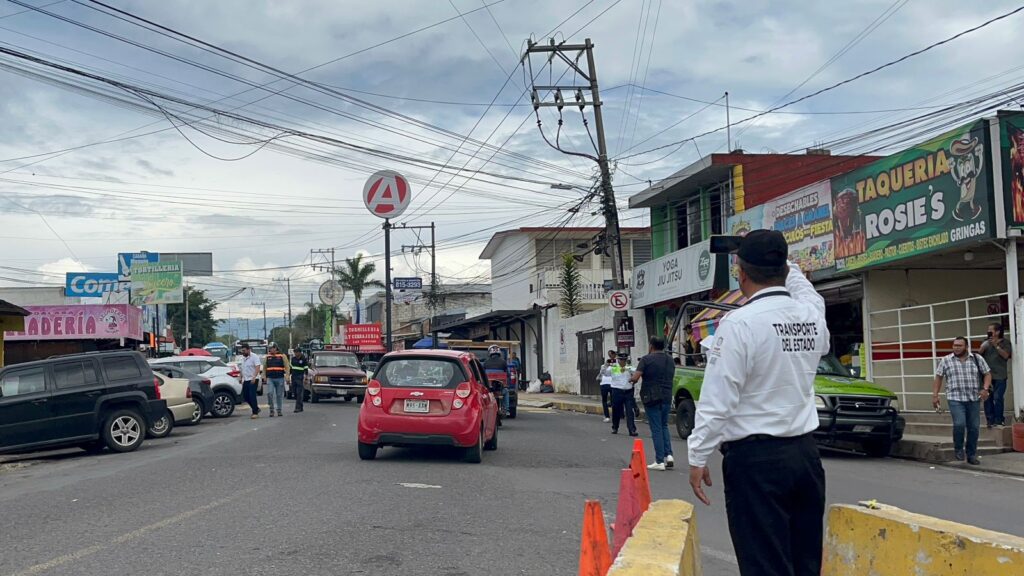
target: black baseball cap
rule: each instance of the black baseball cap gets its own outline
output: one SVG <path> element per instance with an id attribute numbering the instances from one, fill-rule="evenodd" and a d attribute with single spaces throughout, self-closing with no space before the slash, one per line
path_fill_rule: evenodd
<path id="1" fill-rule="evenodd" d="M 782 232 L 764 229 L 751 230 L 744 236 L 726 236 L 712 237 L 711 252 L 718 253 L 735 253 L 745 262 L 754 266 L 771 267 L 785 266 L 788 258 L 788 245 Z"/>

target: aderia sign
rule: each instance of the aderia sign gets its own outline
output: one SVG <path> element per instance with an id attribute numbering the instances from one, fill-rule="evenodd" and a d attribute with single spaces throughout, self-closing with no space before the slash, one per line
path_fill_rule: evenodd
<path id="1" fill-rule="evenodd" d="M 4 339 L 9 341 L 107 339 L 118 339 L 122 338 L 138 340 L 142 340 L 142 313 L 139 308 L 124 304 L 111 305 L 25 306 L 30 314 L 24 321 L 25 328 L 24 332 L 5 332 Z"/>
<path id="2" fill-rule="evenodd" d="M 987 122 L 979 121 L 941 135 L 934 139 L 831 180 L 835 245 L 835 262 L 838 270 L 853 270 L 894 261 L 963 244 L 976 243 L 993 236 L 991 160 Z"/>

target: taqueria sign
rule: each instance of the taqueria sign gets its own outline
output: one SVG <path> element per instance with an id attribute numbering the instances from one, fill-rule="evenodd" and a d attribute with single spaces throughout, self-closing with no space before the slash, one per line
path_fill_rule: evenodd
<path id="1" fill-rule="evenodd" d="M 923 144 L 885 158 L 831 180 L 835 242 L 835 259 L 837 270 L 853 270 L 894 261 L 962 244 L 973 243 L 993 236 L 991 161 L 987 124 L 982 120 L 944 134 Z"/>

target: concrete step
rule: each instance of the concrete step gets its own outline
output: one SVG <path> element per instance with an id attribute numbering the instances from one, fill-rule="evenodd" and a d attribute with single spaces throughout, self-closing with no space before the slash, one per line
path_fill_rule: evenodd
<path id="1" fill-rule="evenodd" d="M 905 434 L 903 438 L 893 449 L 892 456 L 931 462 L 944 462 L 953 461 L 955 453 L 951 436 L 936 436 Z M 979 456 L 999 454 L 1010 450 L 1001 446 L 996 445 L 995 441 L 990 438 L 985 439 L 979 438 L 978 451 Z"/>
<path id="2" fill-rule="evenodd" d="M 908 423 L 905 430 L 905 435 L 937 437 L 952 439 L 953 424 L 948 421 L 944 423 Z M 980 444 L 990 441 L 993 445 L 1005 447 L 1012 447 L 1012 430 L 1009 426 L 1001 428 L 997 427 L 990 429 L 983 424 L 980 430 L 979 440 Z"/>

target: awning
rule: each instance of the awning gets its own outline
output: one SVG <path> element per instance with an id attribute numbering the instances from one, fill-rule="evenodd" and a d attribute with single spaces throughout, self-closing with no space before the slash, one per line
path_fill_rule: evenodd
<path id="1" fill-rule="evenodd" d="M 695 341 L 699 342 L 708 336 L 713 335 L 719 321 L 726 311 L 712 308 L 706 308 L 695 316 L 691 321 L 691 333 Z M 717 303 L 740 306 L 747 300 L 740 290 L 735 290 L 725 293 L 713 301 Z"/>
<path id="2" fill-rule="evenodd" d="M 419 340 L 412 345 L 412 348 L 417 349 L 433 349 L 433 341 L 432 337 L 426 337 Z M 442 341 L 438 343 L 437 349 L 447 349 L 448 347 L 446 343 Z"/>

